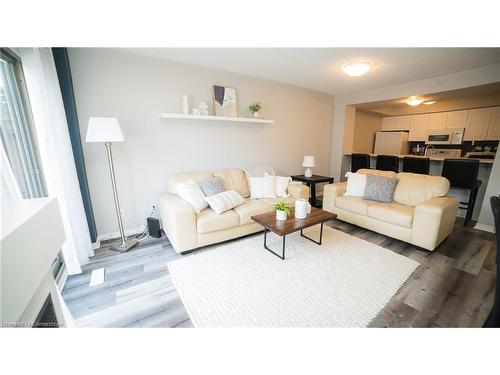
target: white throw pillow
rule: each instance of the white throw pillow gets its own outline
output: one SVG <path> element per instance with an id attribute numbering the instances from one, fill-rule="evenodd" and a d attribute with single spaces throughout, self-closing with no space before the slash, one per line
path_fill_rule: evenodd
<path id="1" fill-rule="evenodd" d="M 251 198 L 255 199 L 260 198 L 276 198 L 275 187 L 275 176 L 266 176 L 264 177 L 248 177 L 251 196 Z"/>
<path id="2" fill-rule="evenodd" d="M 343 196 L 363 197 L 366 185 L 367 177 L 366 175 L 358 173 L 347 172 L 345 176 L 347 177 L 347 186 L 346 191 Z"/>
<path id="3" fill-rule="evenodd" d="M 292 178 L 290 177 L 278 176 L 270 176 L 275 178 L 275 193 L 277 197 L 287 198 L 290 195 L 287 193 L 287 189 L 290 182 L 292 182 Z M 266 173 L 266 177 L 271 175 Z"/>
<path id="4" fill-rule="evenodd" d="M 233 208 L 245 203 L 245 199 L 239 194 L 233 190 L 222 192 L 205 198 L 208 203 L 213 210 L 218 214 L 220 214 Z"/>
<path id="5" fill-rule="evenodd" d="M 200 187 L 194 180 L 190 179 L 176 184 L 176 189 L 180 197 L 189 203 L 195 209 L 196 213 L 198 213 L 209 206 L 202 191 Z"/>

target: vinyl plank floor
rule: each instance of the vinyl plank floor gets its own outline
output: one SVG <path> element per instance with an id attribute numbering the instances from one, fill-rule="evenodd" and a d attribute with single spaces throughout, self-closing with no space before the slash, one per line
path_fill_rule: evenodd
<path id="1" fill-rule="evenodd" d="M 433 252 L 428 252 L 407 243 L 337 220 L 327 223 L 332 227 L 359 238 L 378 245 L 396 253 L 418 261 L 421 265 L 389 303 L 371 323 L 369 327 L 481 327 L 488 315 L 493 302 L 496 266 L 495 262 L 496 252 L 494 244 L 494 235 L 463 226 L 463 221 L 458 219 L 452 235 Z M 181 257 L 171 246 L 165 236 L 160 239 L 149 238 L 127 253 L 117 253 L 108 248 L 114 241 L 103 242 L 88 265 L 84 266 L 82 274 L 69 276 L 62 294 L 68 306 L 75 317 L 77 325 L 83 327 L 189 327 L 193 326 L 171 279 L 167 266 L 168 262 Z M 105 283 L 89 287 L 91 271 L 100 268 L 106 268 Z M 183 256 L 190 256 L 201 251 L 211 251 L 207 248 Z"/>

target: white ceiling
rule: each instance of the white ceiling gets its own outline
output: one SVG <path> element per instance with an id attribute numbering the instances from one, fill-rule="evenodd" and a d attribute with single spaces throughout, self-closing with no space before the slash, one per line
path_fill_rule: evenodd
<path id="1" fill-rule="evenodd" d="M 173 61 L 225 70 L 292 84 L 329 93 L 334 95 L 361 91 L 405 83 L 493 64 L 500 63 L 500 48 L 126 48 L 122 51 L 141 55 L 160 58 Z M 361 77 L 347 77 L 341 70 L 341 65 L 354 60 L 369 61 L 373 63 L 372 71 Z"/>

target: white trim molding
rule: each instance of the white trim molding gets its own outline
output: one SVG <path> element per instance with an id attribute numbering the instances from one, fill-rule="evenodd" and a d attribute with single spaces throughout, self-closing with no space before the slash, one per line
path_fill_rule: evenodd
<path id="1" fill-rule="evenodd" d="M 495 228 L 494 226 L 486 225 L 487 224 L 476 223 L 475 227 L 473 228 L 479 230 L 492 233 L 496 233 Z"/>

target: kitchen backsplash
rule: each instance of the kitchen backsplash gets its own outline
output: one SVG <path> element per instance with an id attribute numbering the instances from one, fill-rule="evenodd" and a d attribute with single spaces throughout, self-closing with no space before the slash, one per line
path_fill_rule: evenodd
<path id="1" fill-rule="evenodd" d="M 475 151 L 485 151 L 485 147 L 490 147 L 490 151 L 496 152 L 498 147 L 499 141 L 474 141 L 476 142 L 468 141 L 464 141 L 462 145 L 434 145 L 435 148 L 450 149 L 456 149 L 460 148 L 462 151 L 462 157 L 468 152 Z M 415 154 L 414 149 L 417 145 L 421 148 L 426 146 L 424 141 L 420 142 L 412 141 L 409 144 L 409 154 Z"/>

